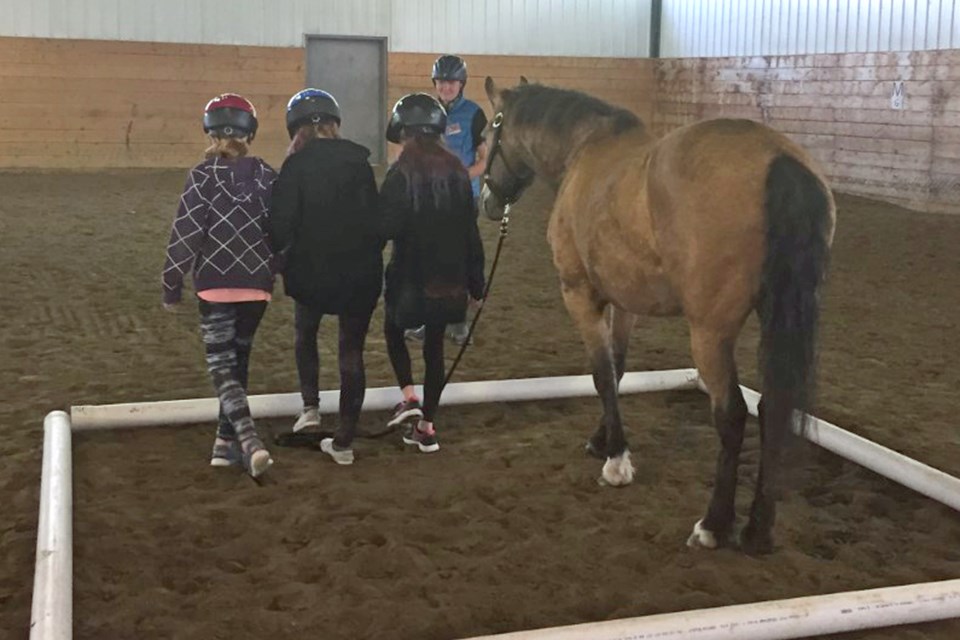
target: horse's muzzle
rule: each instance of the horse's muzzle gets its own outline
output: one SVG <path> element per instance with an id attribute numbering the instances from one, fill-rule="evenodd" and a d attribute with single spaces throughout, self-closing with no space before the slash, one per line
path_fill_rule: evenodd
<path id="1" fill-rule="evenodd" d="M 505 207 L 493 193 L 485 183 L 481 192 L 479 205 L 485 216 L 489 219 L 497 222 L 503 218 Z"/>

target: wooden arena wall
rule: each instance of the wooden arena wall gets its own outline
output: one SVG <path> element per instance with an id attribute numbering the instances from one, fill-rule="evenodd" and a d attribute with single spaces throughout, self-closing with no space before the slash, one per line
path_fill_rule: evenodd
<path id="1" fill-rule="evenodd" d="M 658 65 L 654 126 L 660 133 L 700 119 L 724 116 L 744 117 L 763 121 L 784 132 L 808 148 L 823 165 L 836 190 L 884 200 L 925 211 L 960 214 L 960 49 L 898 53 L 861 53 L 723 58 L 701 58 L 662 60 Z M 903 108 L 894 110 L 891 103 L 896 82 L 903 81 Z"/>
<path id="2" fill-rule="evenodd" d="M 667 59 L 468 55 L 471 77 L 466 93 L 489 111 L 481 80 L 488 74 L 507 87 L 523 75 L 534 81 L 580 89 L 635 111 L 660 132 L 698 119 L 722 116 L 747 117 L 767 122 L 805 145 L 824 166 L 835 190 L 896 202 L 919 210 L 960 213 L 960 49 L 903 53 L 861 53 L 725 58 Z M 197 160 L 205 142 L 199 130 L 199 111 L 208 98 L 228 89 L 250 95 L 260 111 L 261 130 L 255 150 L 273 163 L 281 162 L 287 141 L 283 120 L 285 102 L 305 82 L 304 51 L 300 48 L 0 37 L 0 168 L 56 168 L 185 167 Z M 393 52 L 388 57 L 388 106 L 405 92 L 430 89 L 428 73 L 435 54 Z M 895 81 L 903 81 L 903 109 L 891 108 Z"/>
<path id="3" fill-rule="evenodd" d="M 306 53 L 300 48 L 176 44 L 139 42 L 0 37 L 0 167 L 89 169 L 127 167 L 186 167 L 197 161 L 205 142 L 199 125 L 203 105 L 212 95 L 229 90 L 249 96 L 258 108 L 260 126 L 255 150 L 270 162 L 280 163 L 287 143 L 283 112 L 289 96 L 304 86 Z M 639 59 L 470 55 L 468 60 L 471 77 L 465 92 L 489 113 L 490 107 L 483 90 L 483 76 L 490 74 L 505 87 L 516 83 L 522 74 L 535 81 L 584 90 L 652 118 L 653 68 L 649 60 Z M 391 53 L 388 58 L 388 108 L 404 93 L 431 90 L 429 74 L 437 54 Z"/>

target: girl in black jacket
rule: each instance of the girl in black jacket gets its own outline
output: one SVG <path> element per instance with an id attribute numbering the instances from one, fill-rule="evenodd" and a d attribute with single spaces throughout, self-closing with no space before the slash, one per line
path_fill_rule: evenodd
<path id="1" fill-rule="evenodd" d="M 316 89 L 305 89 L 292 97 L 287 108 L 287 127 L 292 141 L 273 193 L 271 240 L 282 257 L 285 291 L 295 302 L 296 360 L 304 409 L 293 427 L 295 431 L 320 424 L 318 390 L 319 364 L 316 335 L 323 315 L 335 315 L 339 317 L 340 423 L 334 437 L 321 440 L 321 448 L 339 464 L 351 464 L 354 458 L 352 447 L 366 386 L 363 351 L 370 320 L 382 289 L 383 267 L 376 185 L 365 147 L 339 137 L 340 106 L 329 93 Z"/>
<path id="2" fill-rule="evenodd" d="M 411 94 L 400 99 L 394 108 L 387 134 L 388 141 L 403 144 L 403 151 L 384 179 L 380 196 L 385 238 L 393 240 L 393 252 L 386 271 L 386 301 L 385 335 L 390 359 L 404 397 L 388 424 L 392 426 L 404 425 L 403 442 L 418 447 L 422 453 L 440 450 L 433 423 L 444 380 L 443 348 L 446 325 L 464 321 L 469 296 L 479 304 L 484 285 L 484 253 L 477 226 L 477 215 L 469 176 L 459 159 L 442 146 L 441 135 L 446 127 L 446 113 L 438 101 L 428 94 Z M 410 358 L 404 338 L 404 329 L 425 325 L 423 352 L 425 363 L 424 397 L 421 405 L 413 384 Z"/>

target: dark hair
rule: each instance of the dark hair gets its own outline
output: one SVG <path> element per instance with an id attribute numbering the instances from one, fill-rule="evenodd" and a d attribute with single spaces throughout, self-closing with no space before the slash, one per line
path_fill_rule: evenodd
<path id="1" fill-rule="evenodd" d="M 448 206 L 457 190 L 468 190 L 470 186 L 470 179 L 466 169 L 460 160 L 445 147 L 439 134 L 425 131 L 405 131 L 405 139 L 403 151 L 397 161 L 397 168 L 406 179 L 408 192 L 416 210 L 428 199 L 437 208 Z"/>

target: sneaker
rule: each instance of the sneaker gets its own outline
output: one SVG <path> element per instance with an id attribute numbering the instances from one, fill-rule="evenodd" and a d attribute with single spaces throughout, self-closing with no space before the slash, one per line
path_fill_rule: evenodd
<path id="1" fill-rule="evenodd" d="M 419 400 L 414 400 L 406 401 L 401 402 L 395 406 L 394 413 L 390 420 L 388 421 L 387 426 L 391 428 L 412 421 L 419 421 L 423 416 L 421 406 Z"/>
<path id="2" fill-rule="evenodd" d="M 409 329 L 405 330 L 404 335 L 405 339 L 413 341 L 417 341 L 422 342 L 425 336 L 425 324 L 415 329 Z"/>
<path id="3" fill-rule="evenodd" d="M 431 428 L 429 432 L 424 431 L 418 426 L 410 430 L 409 434 L 405 433 L 403 436 L 403 443 L 410 445 L 416 445 L 422 453 L 430 453 L 439 451 L 440 447 L 437 439 L 435 430 Z"/>
<path id="4" fill-rule="evenodd" d="M 292 432 L 298 432 L 309 427 L 320 427 L 321 421 L 318 407 L 305 407 L 301 412 L 292 428 Z"/>
<path id="5" fill-rule="evenodd" d="M 354 453 L 352 448 L 345 449 L 341 449 L 335 446 L 333 438 L 325 438 L 320 441 L 320 447 L 321 451 L 327 454 L 339 465 L 351 465 L 354 461 Z"/>
<path id="6" fill-rule="evenodd" d="M 455 345 L 462 346 L 465 344 L 473 344 L 473 339 L 469 335 L 469 329 L 465 328 L 462 330 L 447 331 L 447 336 Z"/>
<path id="7" fill-rule="evenodd" d="M 226 467 L 242 464 L 242 456 L 239 444 L 236 440 L 230 440 L 219 437 L 217 437 L 214 444 L 210 461 L 210 466 L 219 467 Z"/>
<path id="8" fill-rule="evenodd" d="M 258 478 L 266 472 L 273 463 L 273 461 L 268 451 L 261 446 L 250 453 L 246 465 L 249 475 L 254 478 Z"/>

